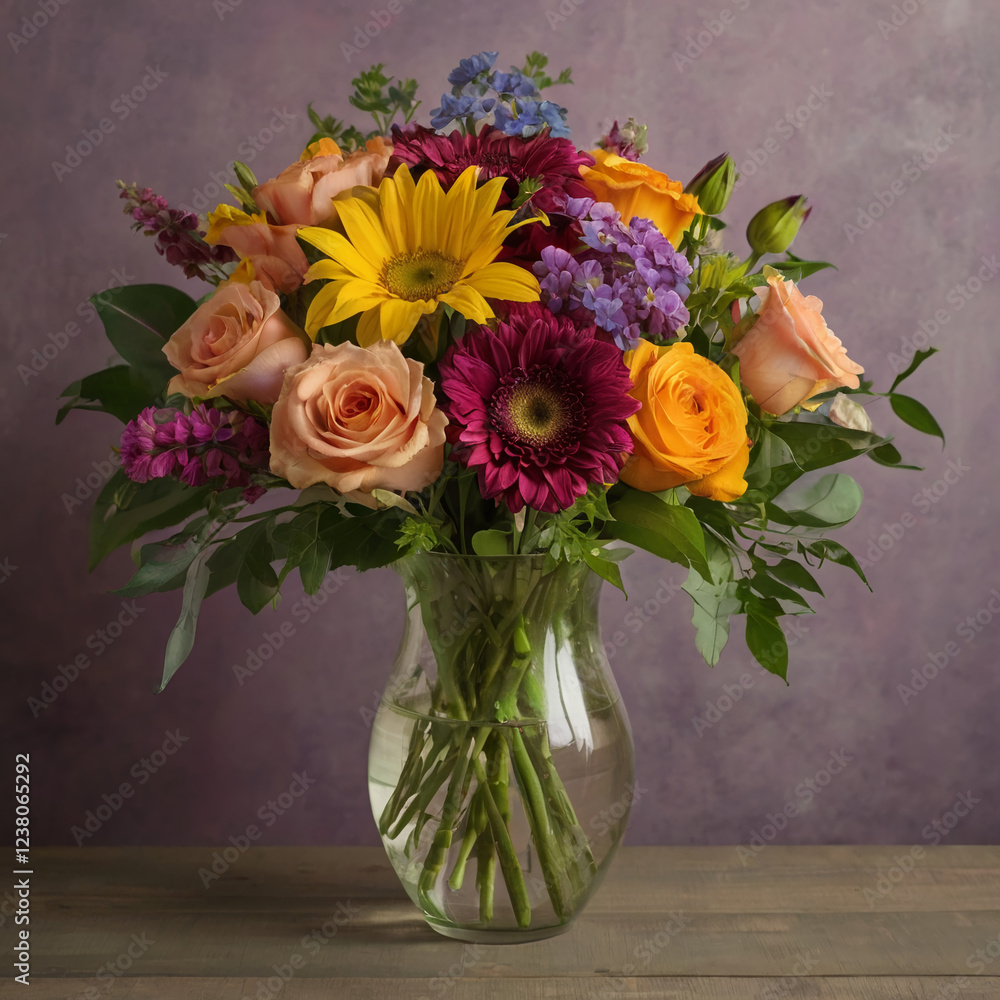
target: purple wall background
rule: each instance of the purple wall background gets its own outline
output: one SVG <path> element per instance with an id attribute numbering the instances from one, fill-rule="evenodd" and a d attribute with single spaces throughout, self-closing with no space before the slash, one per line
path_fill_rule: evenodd
<path id="1" fill-rule="evenodd" d="M 926 843 L 923 830 L 967 791 L 981 801 L 944 842 L 996 844 L 1000 826 L 998 619 L 966 642 L 955 633 L 960 621 L 985 609 L 1000 581 L 996 520 L 996 311 L 1000 279 L 963 298 L 952 292 L 1000 249 L 996 225 L 998 11 L 966 0 L 894 8 L 888 0 L 657 2 L 563 3 L 564 20 L 549 24 L 559 0 L 507 0 L 504 7 L 410 0 L 363 52 L 348 61 L 341 48 L 369 18 L 370 2 L 68 2 L 27 44 L 4 48 L 0 94 L 6 126 L 0 236 L 4 362 L 0 375 L 6 493 L 0 552 L 5 752 L 31 751 L 35 843 L 72 843 L 71 829 L 126 780 L 137 790 L 87 843 L 210 844 L 238 834 L 303 769 L 318 783 L 265 833 L 270 844 L 376 843 L 365 787 L 369 710 L 384 682 L 402 626 L 401 588 L 391 571 L 345 575 L 322 609 L 306 622 L 294 581 L 278 611 L 252 618 L 229 593 L 207 602 L 195 652 L 164 694 L 154 698 L 163 644 L 177 611 L 177 595 L 141 599 L 142 614 L 36 719 L 27 704 L 121 609 L 111 590 L 130 575 L 124 551 L 86 575 L 87 502 L 68 511 L 62 497 L 106 458 L 118 425 L 104 415 L 78 414 L 55 430 L 55 397 L 67 384 L 109 360 L 100 324 L 78 315 L 78 305 L 114 279 L 185 283 L 120 216 L 113 179 L 136 179 L 177 202 L 190 204 L 278 112 L 296 115 L 251 161 L 259 177 L 270 177 L 295 158 L 309 133 L 305 102 L 343 116 L 351 75 L 375 61 L 419 81 L 427 110 L 459 57 L 493 46 L 508 63 L 536 46 L 573 70 L 578 84 L 560 93 L 581 146 L 629 113 L 650 124 L 649 162 L 684 180 L 724 148 L 742 163 L 766 150 L 763 170 L 750 165 L 727 213 L 736 250 L 752 211 L 778 197 L 805 191 L 816 206 L 795 250 L 840 264 L 806 284 L 825 301 L 828 322 L 882 388 L 894 374 L 890 354 L 937 314 L 939 356 L 912 379 L 908 390 L 931 405 L 949 434 L 947 447 L 901 427 L 881 401 L 870 412 L 923 472 L 902 472 L 856 462 L 867 502 L 842 539 L 860 554 L 906 513 L 910 525 L 870 569 L 874 595 L 838 566 L 821 574 L 827 597 L 793 643 L 789 688 L 752 664 L 738 627 L 719 667 L 710 671 L 694 653 L 687 595 L 658 604 L 661 582 L 682 581 L 679 569 L 639 554 L 624 569 L 634 607 L 606 593 L 602 627 L 628 637 L 612 661 L 636 731 L 640 792 L 628 838 L 632 844 L 744 843 L 843 747 L 852 761 L 778 836 L 780 842 Z M 848 235 L 844 228 L 942 135 L 944 149 L 868 231 Z M 949 640 L 961 651 L 920 695 L 904 707 L 896 687 Z M 262 669 L 240 686 L 232 667 L 285 620 L 296 633 Z M 74 171 L 57 179 L 51 163 L 105 116 L 115 127 Z M 142 786 L 129 772 L 176 728 L 189 740 Z M 82 331 L 27 382 L 17 371 L 72 320 Z M 716 724 L 698 734 L 692 721 L 747 674 L 754 682 Z M 121 92 L 141 85 L 151 66 L 166 77 L 122 120 L 111 104 Z M 0 29 L 13 32 L 41 8 L 34 0 L 3 4 Z M 717 38 L 704 28 L 724 7 L 735 15 Z M 914 497 L 937 483 L 942 495 L 925 504 Z M 941 480 L 950 463 L 963 471 L 953 485 Z M 625 618 L 648 602 L 655 615 Z M 879 30 L 896 9 L 897 31 Z M 681 68 L 673 52 L 698 55 Z"/>

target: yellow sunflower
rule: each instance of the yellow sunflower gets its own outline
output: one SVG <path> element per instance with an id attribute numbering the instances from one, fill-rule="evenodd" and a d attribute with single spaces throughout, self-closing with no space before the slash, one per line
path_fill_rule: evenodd
<path id="1" fill-rule="evenodd" d="M 356 197 L 338 201 L 338 214 L 346 235 L 320 227 L 303 227 L 297 234 L 330 258 L 311 265 L 305 280 L 330 279 L 310 303 L 305 330 L 314 338 L 319 329 L 361 313 L 357 331 L 357 343 L 366 347 L 382 338 L 404 344 L 422 315 L 432 313 L 442 302 L 476 323 L 484 323 L 495 314 L 486 300 L 536 301 L 540 295 L 539 284 L 531 272 L 514 264 L 494 261 L 506 236 L 518 225 L 510 226 L 513 210 L 494 211 L 506 178 L 497 177 L 476 188 L 479 167 L 468 167 L 445 193 L 433 171 L 426 171 L 415 185 L 407 165 L 400 165 L 393 177 L 382 180 L 376 198 Z"/>

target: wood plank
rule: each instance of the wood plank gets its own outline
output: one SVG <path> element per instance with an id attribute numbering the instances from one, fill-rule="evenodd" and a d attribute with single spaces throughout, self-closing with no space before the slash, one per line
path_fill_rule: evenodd
<path id="1" fill-rule="evenodd" d="M 1000 978 L 975 976 L 965 978 L 904 976 L 900 977 L 771 978 L 721 977 L 614 979 L 605 978 L 512 978 L 501 982 L 457 980 L 442 991 L 431 991 L 427 981 L 383 978 L 319 979 L 292 979 L 274 996 L 287 1000 L 420 1000 L 439 997 L 455 1000 L 608 1000 L 619 997 L 634 1000 L 753 1000 L 757 998 L 830 1000 L 993 1000 L 1000 996 Z M 243 1000 L 256 997 L 257 981 L 243 978 L 153 978 L 117 979 L 110 995 L 116 1000 Z M 0 982 L 0 1000 L 30 996 L 32 1000 L 65 1000 L 82 996 L 97 985 L 94 979 L 33 979 L 29 990 L 8 981 Z"/>
<path id="2" fill-rule="evenodd" d="M 141 977 L 183 976 L 266 977 L 298 956 L 304 965 L 295 978 L 442 978 L 455 969 L 465 980 L 523 976 L 583 977 L 612 974 L 644 977 L 713 976 L 787 976 L 806 955 L 812 976 L 958 975 L 967 972 L 966 959 L 1000 935 L 1000 849 L 971 847 L 927 848 L 927 856 L 874 907 L 861 894 L 902 850 L 889 847 L 772 847 L 744 867 L 733 848 L 625 848 L 601 889 L 569 934 L 512 949 L 498 946 L 475 948 L 442 939 L 428 928 L 403 891 L 380 848 L 253 848 L 206 888 L 197 870 L 211 865 L 212 848 L 63 848 L 34 851 L 35 975 L 92 976 L 99 967 L 125 954 L 134 932 L 153 942 L 127 973 Z M 672 913 L 682 912 L 685 926 L 665 940 Z"/>

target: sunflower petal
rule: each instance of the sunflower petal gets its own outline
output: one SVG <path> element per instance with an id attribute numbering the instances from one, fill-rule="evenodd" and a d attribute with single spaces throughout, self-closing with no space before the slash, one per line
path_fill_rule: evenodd
<path id="1" fill-rule="evenodd" d="M 419 300 L 411 301 L 400 299 L 390 299 L 384 303 L 380 311 L 381 339 L 393 340 L 398 344 L 406 343 L 421 315 L 432 312 L 436 307 L 436 302 Z"/>
<path id="2" fill-rule="evenodd" d="M 537 301 L 540 297 L 540 289 L 537 279 L 527 270 L 509 262 L 494 262 L 480 269 L 463 279 L 463 284 L 470 286 L 485 297 L 515 301 Z"/>

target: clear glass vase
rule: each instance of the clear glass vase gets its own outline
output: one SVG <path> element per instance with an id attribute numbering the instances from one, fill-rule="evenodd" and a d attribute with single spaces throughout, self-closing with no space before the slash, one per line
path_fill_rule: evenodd
<path id="1" fill-rule="evenodd" d="M 395 665 L 373 724 L 369 764 L 369 788 L 373 812 L 389 858 L 411 898 L 434 929 L 449 937 L 475 942 L 504 943 L 536 940 L 565 932 L 600 883 L 624 834 L 634 789 L 634 750 L 629 723 L 598 632 L 598 602 L 602 580 L 584 564 L 554 563 L 543 555 L 482 557 L 419 552 L 395 564 L 406 588 L 408 620 Z"/>

